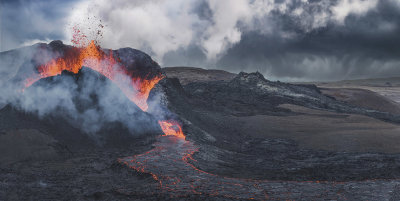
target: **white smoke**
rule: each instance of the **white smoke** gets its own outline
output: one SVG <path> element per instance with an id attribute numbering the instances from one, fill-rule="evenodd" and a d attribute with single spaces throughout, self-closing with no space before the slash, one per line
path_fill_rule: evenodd
<path id="1" fill-rule="evenodd" d="M 189 0 L 142 0 L 138 1 L 118 0 L 111 2 L 104 0 L 88 0 L 79 3 L 69 17 L 71 24 L 82 24 L 82 27 L 94 27 L 89 30 L 94 30 L 97 24 L 90 20 L 85 20 L 91 16 L 97 16 L 106 25 L 102 41 L 103 45 L 110 48 L 118 48 L 127 46 L 138 48 L 155 56 L 157 61 L 162 62 L 163 56 L 168 52 L 188 48 L 191 44 L 200 47 L 209 60 L 213 61 L 221 56 L 233 45 L 239 42 L 244 31 L 256 31 L 266 34 L 277 32 L 275 25 L 268 19 L 277 13 L 289 16 L 299 24 L 302 30 L 308 32 L 318 28 L 325 27 L 329 23 L 343 24 L 346 17 L 350 15 L 361 16 L 376 7 L 378 1 L 352 0 L 326 1 L 313 1 L 303 0 L 295 1 L 287 0 L 280 2 L 273 0 Z M 67 28 L 66 36 L 70 39 L 73 34 Z M 282 36 L 290 37 L 293 33 L 281 32 Z"/>
<path id="2" fill-rule="evenodd" d="M 42 49 L 41 57 L 36 57 L 34 53 L 40 49 L 36 45 L 7 52 L 0 53 L 0 70 L 2 77 L 0 84 L 0 109 L 8 104 L 23 111 L 30 113 L 35 114 L 40 118 L 46 118 L 50 116 L 60 117 L 75 127 L 97 138 L 97 132 L 102 130 L 106 126 L 116 123 L 120 123 L 133 134 L 142 134 L 155 131 L 159 129 L 155 119 L 148 114 L 141 111 L 141 109 L 131 102 L 116 84 L 94 71 L 87 68 L 82 69 L 83 73 L 80 76 L 77 82 L 74 77 L 64 75 L 50 78 L 46 78 L 50 82 L 45 82 L 40 80 L 22 91 L 24 81 L 35 73 L 35 63 L 44 63 L 56 56 L 50 52 Z M 121 80 L 132 80 L 122 73 L 116 75 L 116 81 Z M 130 85 L 133 83 L 121 83 Z"/>

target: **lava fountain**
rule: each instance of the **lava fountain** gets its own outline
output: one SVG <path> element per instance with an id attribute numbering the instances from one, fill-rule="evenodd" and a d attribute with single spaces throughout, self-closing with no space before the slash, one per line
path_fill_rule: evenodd
<path id="1" fill-rule="evenodd" d="M 100 73 L 115 83 L 123 92 L 127 97 L 144 111 L 148 110 L 147 99 L 151 90 L 163 77 L 161 74 L 151 78 L 143 78 L 136 76 L 131 72 L 128 71 L 121 63 L 119 58 L 115 56 L 111 50 L 107 52 L 103 51 L 93 40 L 84 48 L 72 47 L 64 51 L 63 56 L 51 60 L 43 65 L 38 66 L 37 71 L 38 73 L 31 76 L 25 80 L 24 87 L 28 87 L 40 79 L 61 74 L 61 72 L 65 70 L 74 73 L 78 73 L 83 66 L 90 68 Z"/>
<path id="2" fill-rule="evenodd" d="M 151 90 L 160 80 L 164 78 L 160 73 L 150 79 L 142 78 L 128 71 L 127 68 L 122 65 L 120 59 L 114 56 L 112 51 L 105 52 L 93 40 L 85 47 L 72 47 L 64 52 L 63 56 L 53 59 L 37 68 L 37 73 L 27 78 L 24 83 L 24 89 L 30 86 L 37 81 L 43 78 L 59 75 L 65 70 L 76 74 L 84 66 L 96 71 L 108 78 L 119 87 L 128 98 L 144 111 L 148 110 L 147 100 Z M 159 124 L 165 135 L 174 135 L 180 138 L 185 138 L 180 125 L 176 120 L 158 120 Z M 75 44 L 82 44 L 81 40 L 75 39 Z"/>

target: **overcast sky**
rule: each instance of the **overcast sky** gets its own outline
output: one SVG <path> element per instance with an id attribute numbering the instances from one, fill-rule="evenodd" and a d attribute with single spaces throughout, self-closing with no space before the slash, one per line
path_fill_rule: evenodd
<path id="1" fill-rule="evenodd" d="M 104 48 L 114 48 L 131 47 L 144 51 L 152 56 L 161 66 L 190 66 L 223 69 L 233 72 L 248 71 L 259 71 L 267 78 L 275 80 L 337 80 L 358 78 L 400 76 L 400 0 L 245 0 L 116 0 L 111 2 L 106 0 L 87 1 L 41 0 L 32 1 L 0 0 L 0 50 L 4 51 L 39 42 L 46 42 L 57 39 L 70 43 L 73 26 L 77 26 L 90 37 L 94 37 L 94 32 L 100 23 L 104 25 L 102 38 L 98 38 Z"/>

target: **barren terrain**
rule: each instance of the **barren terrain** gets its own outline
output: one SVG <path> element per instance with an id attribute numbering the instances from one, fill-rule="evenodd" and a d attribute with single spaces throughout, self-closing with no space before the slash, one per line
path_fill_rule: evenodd
<path id="1" fill-rule="evenodd" d="M 234 74 L 223 71 L 184 67 L 162 68 L 166 76 L 150 91 L 148 103 L 161 103 L 161 108 L 155 110 L 151 104 L 148 111 L 143 111 L 123 95 L 115 109 L 125 107 L 120 114 L 147 129 L 129 130 L 126 125 L 115 122 L 105 122 L 103 128 L 96 133 L 97 139 L 84 133 L 67 113 L 59 112 L 39 117 L 33 112 L 28 112 L 9 104 L 0 109 L 0 189 L 0 200 L 94 200 L 253 200 L 281 200 L 285 199 L 302 200 L 398 200 L 400 193 L 400 149 L 397 145 L 400 140 L 400 110 L 398 101 L 380 90 L 388 88 L 395 94 L 395 86 L 382 86 L 378 83 L 373 86 L 367 86 L 362 82 L 350 81 L 344 85 L 336 83 L 305 83 L 295 84 L 270 81 L 258 73 L 244 73 Z M 109 81 L 92 70 L 83 67 L 76 74 L 63 71 L 60 75 L 40 79 L 26 90 L 35 92 L 35 87 L 46 86 L 49 90 L 58 83 L 72 78 L 77 85 L 78 92 L 95 90 L 84 84 L 87 77 L 98 81 L 97 89 Z M 162 132 L 156 123 L 155 111 L 161 111 L 181 124 L 183 136 Z M 98 96 L 87 100 L 77 95 L 73 102 L 83 113 L 89 108 L 98 108 Z M 155 73 L 160 67 L 148 66 Z M 144 58 L 139 51 L 134 58 Z M 133 50 L 118 50 L 129 53 Z"/>

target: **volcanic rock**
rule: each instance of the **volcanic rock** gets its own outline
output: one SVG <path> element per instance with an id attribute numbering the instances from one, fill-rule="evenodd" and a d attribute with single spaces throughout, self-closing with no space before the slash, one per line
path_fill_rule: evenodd
<path id="1" fill-rule="evenodd" d="M 293 84 L 278 82 L 272 82 L 265 79 L 261 73 L 247 73 L 241 72 L 232 80 L 228 82 L 224 82 L 220 81 L 203 83 L 191 83 L 185 86 L 185 91 L 195 98 L 192 100 L 197 100 L 200 105 L 206 105 L 214 110 L 225 110 L 225 112 L 236 115 L 272 114 L 278 115 L 285 111 L 277 106 L 284 103 L 304 106 L 313 109 L 320 109 L 330 111 L 345 113 L 352 113 L 366 115 L 375 118 L 391 122 L 400 123 L 400 116 L 385 112 L 373 110 L 367 108 L 357 107 L 324 95 L 320 91 L 315 85 Z"/>
<path id="2" fill-rule="evenodd" d="M 237 75 L 223 70 L 210 69 L 206 69 L 191 67 L 165 67 L 161 69 L 166 75 L 167 77 L 172 78 L 177 78 L 179 79 L 181 84 L 184 85 L 194 82 L 199 82 L 220 81 L 228 81 L 232 79 Z"/>
<path id="3" fill-rule="evenodd" d="M 385 127 L 387 134 L 379 139 L 391 138 L 398 130 L 399 117 L 393 114 L 352 105 L 325 95 L 315 85 L 293 84 L 269 81 L 259 73 L 242 73 L 228 81 L 193 82 L 182 86 L 177 78 L 168 78 L 161 81 L 157 87 L 165 93 L 166 107 L 178 115 L 183 123 L 183 128 L 187 138 L 196 142 L 200 147 L 199 152 L 195 153 L 192 163 L 201 170 L 230 177 L 236 177 L 262 179 L 295 180 L 328 180 L 338 181 L 359 180 L 377 178 L 399 178 L 398 163 L 392 162 L 400 160 L 399 154 L 389 155 L 381 152 L 399 153 L 395 145 L 386 143 L 388 147 L 381 147 L 382 141 L 376 139 L 376 132 Z M 371 125 L 371 131 L 357 130 L 359 126 Z M 385 123 L 380 120 L 388 121 L 392 123 Z"/>

